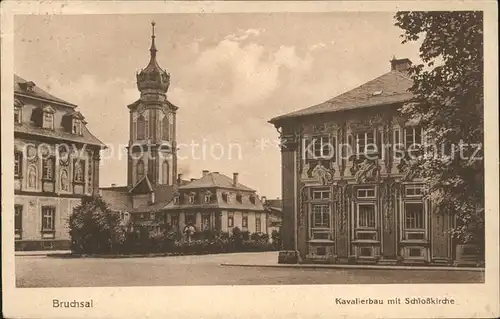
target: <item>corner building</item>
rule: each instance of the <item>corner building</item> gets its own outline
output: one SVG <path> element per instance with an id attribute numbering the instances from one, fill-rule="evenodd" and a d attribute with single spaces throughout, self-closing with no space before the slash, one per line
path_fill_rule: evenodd
<path id="1" fill-rule="evenodd" d="M 77 105 L 64 101 L 37 87 L 35 83 L 14 75 L 14 198 L 15 250 L 35 250 L 68 249 L 70 245 L 68 219 L 74 208 L 80 204 L 82 197 L 99 194 L 99 176 L 100 150 L 106 146 L 88 130 L 84 116 L 77 109 Z"/>
<path id="2" fill-rule="evenodd" d="M 389 72 L 352 90 L 317 105 L 275 118 L 270 121 L 280 131 L 283 144 L 282 151 L 283 249 L 298 255 L 299 262 L 399 264 L 453 264 L 455 246 L 448 232 L 453 222 L 449 216 L 436 214 L 432 202 L 423 198 L 423 183 L 409 170 L 404 156 L 395 156 L 395 148 L 383 145 L 401 145 L 405 152 L 414 144 L 423 144 L 424 135 L 420 127 L 405 120 L 397 110 L 414 97 L 408 90 L 413 84 L 406 71 L 412 63 L 407 59 L 392 59 Z M 376 151 L 368 145 L 377 145 Z"/>

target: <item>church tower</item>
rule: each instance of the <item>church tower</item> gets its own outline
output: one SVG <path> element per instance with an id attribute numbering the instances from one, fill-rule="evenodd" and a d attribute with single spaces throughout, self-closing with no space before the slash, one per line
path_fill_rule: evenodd
<path id="1" fill-rule="evenodd" d="M 128 152 L 128 189 L 135 187 L 141 182 L 153 188 L 159 185 L 172 185 L 176 182 L 177 170 L 176 137 L 176 112 L 178 108 L 167 100 L 167 93 L 170 82 L 170 74 L 160 67 L 156 58 L 157 51 L 155 43 L 155 22 L 151 22 L 152 31 L 149 63 L 140 73 L 136 74 L 137 86 L 140 93 L 140 99 L 129 105 L 130 115 L 130 130 Z"/>

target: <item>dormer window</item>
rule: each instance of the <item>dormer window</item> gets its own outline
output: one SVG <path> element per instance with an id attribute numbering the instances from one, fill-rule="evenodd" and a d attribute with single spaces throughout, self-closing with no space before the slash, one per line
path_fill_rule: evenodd
<path id="1" fill-rule="evenodd" d="M 174 196 L 173 201 L 174 204 L 177 205 L 179 204 L 179 196 Z"/>
<path id="2" fill-rule="evenodd" d="M 212 195 L 209 193 L 208 193 L 204 195 L 204 202 L 206 203 L 210 203 L 211 201 Z"/>
<path id="3" fill-rule="evenodd" d="M 34 87 L 36 86 L 34 82 L 30 81 L 22 83 L 19 83 L 20 88 L 27 92 L 32 92 L 34 91 Z"/>
<path id="4" fill-rule="evenodd" d="M 242 203 L 242 195 L 241 194 L 237 194 L 236 196 L 236 200 L 240 203 Z"/>
<path id="5" fill-rule="evenodd" d="M 190 204 L 194 204 L 195 202 L 195 196 L 194 194 L 190 194 L 189 197 L 189 202 Z"/>
<path id="6" fill-rule="evenodd" d="M 82 130 L 81 127 L 82 123 L 80 119 L 73 119 L 72 128 L 72 133 L 75 134 L 80 135 L 82 134 Z"/>
<path id="7" fill-rule="evenodd" d="M 250 202 L 255 205 L 255 196 L 250 196 Z"/>
<path id="8" fill-rule="evenodd" d="M 22 122 L 22 111 L 21 107 L 15 107 L 14 110 L 14 123 L 17 124 L 21 124 Z"/>
<path id="9" fill-rule="evenodd" d="M 47 105 L 48 106 L 43 107 L 42 110 L 42 128 L 54 130 L 54 115 L 55 111 L 52 107 Z"/>
<path id="10" fill-rule="evenodd" d="M 223 201 L 227 203 L 228 201 L 229 203 L 229 198 L 228 193 L 223 193 L 222 196 Z"/>

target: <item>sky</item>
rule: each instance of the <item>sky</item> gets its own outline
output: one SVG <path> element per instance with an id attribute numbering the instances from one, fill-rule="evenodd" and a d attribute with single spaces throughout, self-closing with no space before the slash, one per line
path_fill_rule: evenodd
<path id="1" fill-rule="evenodd" d="M 256 190 L 259 195 L 274 198 L 281 196 L 281 154 L 277 144 L 278 132 L 268 121 L 273 117 L 321 103 L 389 71 L 391 57 L 406 58 L 419 62 L 417 43 L 401 44 L 401 30 L 394 25 L 394 13 L 382 12 L 326 13 L 163 14 L 153 15 L 75 15 L 15 16 L 14 73 L 65 100 L 76 104 L 88 122 L 87 128 L 110 148 L 101 159 L 100 184 L 103 188 L 112 184 L 126 185 L 127 163 L 124 154 L 129 135 L 129 111 L 127 106 L 138 99 L 135 74 L 148 64 L 152 20 L 156 22 L 157 61 L 171 74 L 171 84 L 166 97 L 179 108 L 177 115 L 177 139 L 180 144 L 178 171 L 185 178 L 199 178 L 205 169 L 232 176 L 233 171 L 239 173 L 240 182 Z"/>

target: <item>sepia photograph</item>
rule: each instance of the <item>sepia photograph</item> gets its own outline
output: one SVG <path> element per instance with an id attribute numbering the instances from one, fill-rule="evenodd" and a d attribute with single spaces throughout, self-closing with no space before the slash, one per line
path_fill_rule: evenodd
<path id="1" fill-rule="evenodd" d="M 478 296 L 468 295 L 467 303 L 485 295 L 487 269 L 497 273 L 490 284 L 498 284 L 498 166 L 498 135 L 497 56 L 486 51 L 488 37 L 497 51 L 496 28 L 486 30 L 486 12 L 483 8 L 425 10 L 388 6 L 387 10 L 265 10 L 265 2 L 258 1 L 261 10 L 216 10 L 202 4 L 199 9 L 180 0 L 177 10 L 135 10 L 142 2 L 130 2 L 130 10 L 100 12 L 93 7 L 67 5 L 71 14 L 62 14 L 65 4 L 51 14 L 12 14 L 2 26 L 2 145 L 2 198 L 2 241 L 3 268 L 12 272 L 12 288 L 18 295 L 33 293 L 30 288 L 57 288 L 43 307 L 61 311 L 57 316 L 79 317 L 99 304 L 98 298 L 55 293 L 62 288 L 220 287 L 261 289 L 350 287 L 359 293 L 330 296 L 329 307 L 367 306 L 422 307 L 466 307 L 464 300 L 448 293 L 397 295 L 398 287 L 440 286 L 482 289 Z M 498 306 L 487 299 L 487 314 L 498 314 Z M 499 297 L 497 285 L 489 296 Z M 386 289 L 390 293 L 377 295 L 377 289 Z M 3 56 L 7 49 L 11 54 L 7 63 Z M 120 300 L 124 309 L 135 306 Z M 7 6 L 2 5 L 2 16 L 7 16 Z M 130 296 L 146 297 L 137 291 Z"/>

